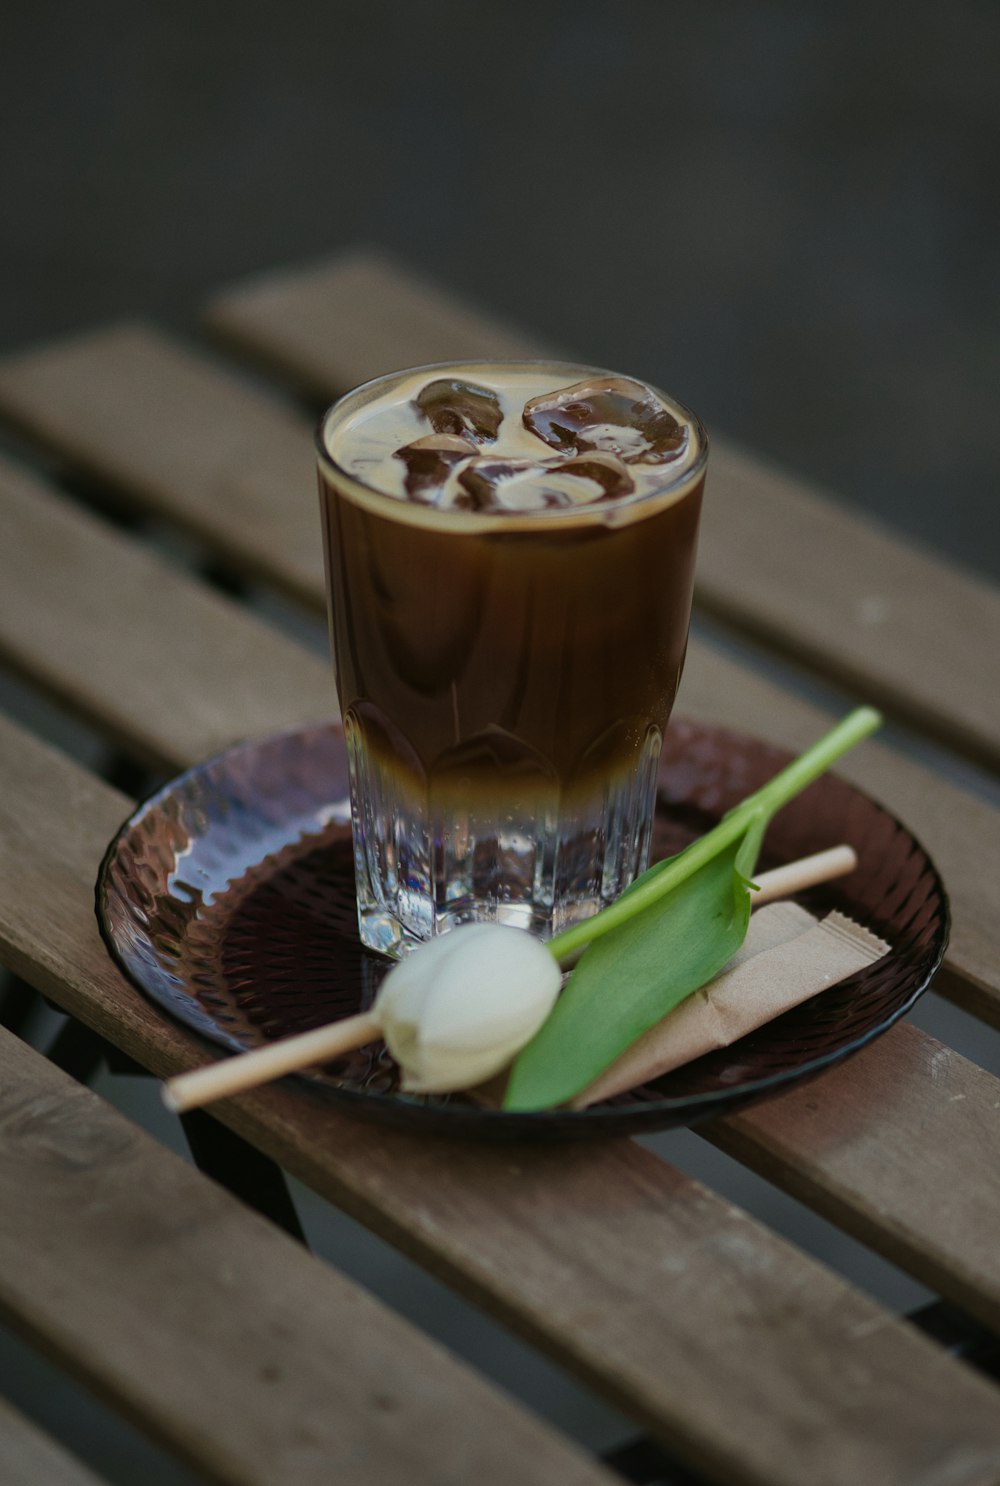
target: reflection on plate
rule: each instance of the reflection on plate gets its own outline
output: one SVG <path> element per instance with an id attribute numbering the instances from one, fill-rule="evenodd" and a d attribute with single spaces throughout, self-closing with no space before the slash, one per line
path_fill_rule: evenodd
<path id="1" fill-rule="evenodd" d="M 313 726 L 242 744 L 181 775 L 136 810 L 108 849 L 97 884 L 97 915 L 110 952 L 134 984 L 174 1016 L 228 1049 L 248 1048 L 355 1012 L 369 1006 L 388 962 L 363 950 L 357 937 L 346 763 L 342 733 L 332 726 Z M 938 874 L 920 844 L 888 812 L 836 776 L 826 775 L 783 810 L 769 829 L 760 866 L 764 869 L 846 840 L 857 849 L 861 865 L 852 875 L 800 898 L 814 913 L 839 908 L 891 943 L 891 954 L 740 1041 L 616 1099 L 582 1112 L 505 1113 L 478 1108 L 460 1095 L 421 1098 L 399 1094 L 395 1066 L 379 1044 L 304 1077 L 345 1110 L 418 1129 L 486 1137 L 621 1134 L 694 1123 L 817 1072 L 887 1029 L 925 989 L 944 953 L 948 929 L 947 902 Z M 782 767 L 791 755 L 744 736 L 675 718 L 661 769 L 654 857 L 674 853 Z"/>

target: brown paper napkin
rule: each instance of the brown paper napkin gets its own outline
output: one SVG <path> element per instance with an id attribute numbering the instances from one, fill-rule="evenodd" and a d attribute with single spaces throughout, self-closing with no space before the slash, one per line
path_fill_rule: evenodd
<path id="1" fill-rule="evenodd" d="M 635 1087 L 715 1049 L 726 1046 L 888 953 L 889 945 L 837 911 L 819 921 L 799 905 L 786 900 L 763 907 L 753 914 L 744 944 L 722 971 L 642 1036 L 572 1102 L 572 1108 L 580 1109 Z"/>

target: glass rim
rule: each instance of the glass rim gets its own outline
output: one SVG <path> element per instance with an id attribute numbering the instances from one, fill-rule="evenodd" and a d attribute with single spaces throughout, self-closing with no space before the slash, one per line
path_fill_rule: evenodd
<path id="1" fill-rule="evenodd" d="M 331 423 L 348 413 L 355 398 L 368 403 L 393 383 L 420 373 L 435 374 L 477 367 L 526 370 L 545 368 L 574 375 L 626 377 L 623 373 L 581 362 L 546 357 L 504 358 L 477 357 L 414 365 L 378 375 L 349 389 L 328 406 L 319 419 L 315 434 L 318 468 L 339 487 L 345 487 L 355 502 L 391 519 L 443 530 L 489 531 L 538 530 L 539 526 L 614 526 L 627 524 L 635 507 L 664 507 L 675 503 L 696 486 L 704 475 L 709 449 L 708 433 L 699 417 L 681 401 L 644 379 L 629 377 L 643 385 L 684 416 L 698 439 L 696 456 L 653 489 L 587 505 L 538 509 L 525 512 L 503 510 L 481 511 L 447 509 L 406 500 L 367 483 L 334 459 L 327 438 Z"/>

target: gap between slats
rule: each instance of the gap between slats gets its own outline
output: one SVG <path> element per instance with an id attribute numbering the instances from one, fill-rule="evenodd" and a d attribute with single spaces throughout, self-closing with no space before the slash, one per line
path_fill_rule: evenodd
<path id="1" fill-rule="evenodd" d="M 0 1480 L 7 1486 L 103 1486 L 100 1479 L 6 1401 L 0 1397 Z"/>

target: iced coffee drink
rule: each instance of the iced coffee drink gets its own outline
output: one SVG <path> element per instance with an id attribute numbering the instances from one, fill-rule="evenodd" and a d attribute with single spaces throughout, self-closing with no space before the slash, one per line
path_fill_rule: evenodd
<path id="1" fill-rule="evenodd" d="M 573 365 L 525 362 L 436 366 L 385 377 L 349 393 L 326 414 L 319 435 L 320 486 L 333 653 L 350 763 L 360 931 L 366 945 L 390 953 L 465 921 L 513 923 L 546 937 L 616 898 L 646 864 L 660 751 L 686 648 L 707 438 L 698 420 L 672 398 L 630 378 Z"/>

